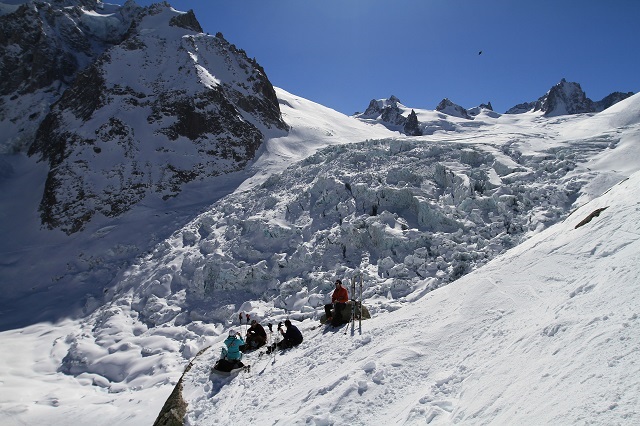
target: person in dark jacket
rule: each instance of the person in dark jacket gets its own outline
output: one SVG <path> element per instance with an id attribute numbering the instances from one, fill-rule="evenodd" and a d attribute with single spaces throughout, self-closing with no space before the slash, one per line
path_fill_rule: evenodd
<path id="1" fill-rule="evenodd" d="M 349 297 L 347 289 L 342 285 L 342 281 L 338 279 L 335 283 L 335 289 L 332 295 L 332 302 L 325 305 L 326 322 L 331 322 L 332 325 L 338 325 L 344 322 L 343 316 L 342 314 L 346 307 Z"/>
<path id="2" fill-rule="evenodd" d="M 251 325 L 247 331 L 246 338 L 246 349 L 256 349 L 266 344 L 267 340 L 267 335 L 264 327 L 255 320 L 251 320 Z"/>
<path id="3" fill-rule="evenodd" d="M 286 332 L 282 330 L 281 323 L 278 328 L 278 329 L 282 336 L 283 336 L 283 340 L 277 344 L 277 347 L 283 349 L 291 348 L 300 344 L 303 342 L 303 337 L 299 329 L 295 326 L 287 319 L 284 323 L 286 327 Z"/>

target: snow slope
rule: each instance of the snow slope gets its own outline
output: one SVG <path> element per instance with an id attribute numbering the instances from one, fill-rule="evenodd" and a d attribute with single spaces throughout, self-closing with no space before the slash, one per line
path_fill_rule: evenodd
<path id="1" fill-rule="evenodd" d="M 640 419 L 640 348 L 639 281 L 640 242 L 638 238 L 640 172 L 605 194 L 574 212 L 567 220 L 541 233 L 477 271 L 394 312 L 373 318 L 346 332 L 315 327 L 317 322 L 309 320 L 300 323 L 307 340 L 298 348 L 277 354 L 275 358 L 249 354 L 244 361 L 252 364 L 252 370 L 231 380 L 208 376 L 208 370 L 219 354 L 216 347 L 201 355 L 185 378 L 184 394 L 189 397 L 188 425 L 249 423 L 259 425 L 286 424 L 610 424 L 636 424 Z M 576 230 L 575 226 L 595 209 L 608 207 L 600 216 Z"/>
<path id="2" fill-rule="evenodd" d="M 3 246 L 1 267 L 21 270 L 27 283 L 45 269 L 31 266 L 39 261 L 58 264 L 75 251 L 91 250 L 104 256 L 73 258 L 61 283 L 28 297 L 37 303 L 1 313 L 0 423 L 6 424 L 151 424 L 189 361 L 207 347 L 185 379 L 189 424 L 229 424 L 250 420 L 252 424 L 420 424 L 555 423 L 638 424 L 638 297 L 638 172 L 639 136 L 638 94 L 599 114 L 546 119 L 537 114 L 477 117 L 472 127 L 440 114 L 438 119 L 453 123 L 420 138 L 407 138 L 380 126 L 363 123 L 278 89 L 283 116 L 292 129 L 288 136 L 272 135 L 248 170 L 186 188 L 183 195 L 167 204 L 152 201 L 77 238 L 78 247 L 54 239 L 33 249 L 24 243 L 14 248 Z M 200 279 L 198 257 L 238 241 L 269 255 L 262 229 L 284 229 L 292 224 L 278 213 L 284 202 L 308 192 L 342 209 L 338 190 L 311 192 L 317 168 L 339 169 L 342 177 L 385 176 L 385 191 L 407 186 L 417 174 L 402 174 L 392 166 L 413 172 L 430 159 L 419 152 L 432 146 L 446 147 L 441 163 L 453 173 L 433 198 L 465 224 L 468 233 L 438 231 L 428 235 L 450 242 L 442 245 L 442 257 L 421 267 L 418 254 L 396 263 L 381 262 L 319 269 L 314 286 L 289 276 L 275 289 L 280 298 L 264 299 L 252 289 L 232 289 L 218 299 L 193 291 Z M 262 321 L 298 320 L 306 340 L 299 348 L 277 355 L 276 362 L 248 355 L 253 373 L 227 382 L 210 382 L 207 371 L 229 329 L 243 311 Z M 315 328 L 329 289 L 326 279 L 366 272 L 365 303 L 372 308 L 373 318 L 347 334 Z M 487 234 L 491 253 L 482 267 L 435 291 L 428 292 L 460 255 L 471 253 L 471 237 L 490 216 L 500 223 L 507 216 L 527 224 L 518 235 Z M 381 231 L 378 242 L 395 242 L 389 251 L 417 250 L 412 235 L 429 232 L 403 220 L 409 209 L 390 201 L 384 208 L 398 211 L 395 216 L 382 211 L 375 217 L 358 211 L 343 217 L 343 224 L 366 222 Z M 502 202 L 519 193 L 524 217 L 490 207 L 455 204 L 456 197 L 479 169 L 485 174 L 489 196 Z M 227 237 L 216 221 L 203 228 L 195 227 L 220 214 L 255 224 L 249 239 Z M 103 298 L 88 296 L 75 315 L 65 315 L 90 278 L 112 276 Z M 148 256 L 128 259 L 129 266 L 109 262 L 109 256 L 127 258 L 126 245 L 112 252 L 113 243 L 153 247 Z M 334 223 L 333 215 L 310 209 L 307 218 L 320 229 Z M 2 195 L 2 206 L 33 202 L 16 192 Z M 321 258 L 325 245 L 303 241 L 311 259 Z M 601 207 L 609 207 L 589 223 L 575 230 L 575 225 Z M 54 323 L 38 320 L 46 309 L 56 312 Z M 429 277 L 393 275 L 412 270 L 411 265 Z M 243 251 L 229 265 L 248 265 Z M 14 169 L 30 182 L 27 164 Z M 2 211 L 4 218 L 16 221 L 13 208 Z M 507 251 L 511 242 L 528 239 Z M 37 236 L 39 231 L 28 228 L 23 231 Z M 66 300 L 65 289 L 75 289 Z M 433 112 L 415 111 L 423 117 Z"/>

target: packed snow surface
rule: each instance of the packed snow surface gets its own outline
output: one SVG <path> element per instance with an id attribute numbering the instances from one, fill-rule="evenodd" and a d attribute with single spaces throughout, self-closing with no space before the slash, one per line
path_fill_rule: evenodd
<path id="1" fill-rule="evenodd" d="M 638 94 L 599 114 L 545 118 L 538 114 L 480 116 L 470 121 L 430 111 L 416 111 L 420 120 L 432 115 L 445 124 L 424 137 L 406 137 L 380 126 L 351 118 L 278 89 L 283 117 L 292 131 L 267 138 L 254 162 L 245 171 L 188 187 L 180 197 L 165 204 L 152 200 L 118 219 L 105 219 L 74 239 L 75 249 L 56 235 L 37 247 L 1 245 L 2 270 L 16 270 L 39 291 L 23 299 L 24 284 L 7 287 L 19 311 L 3 304 L 0 361 L 0 423 L 5 424 L 152 424 L 188 362 L 194 362 L 183 380 L 187 424 L 452 424 L 636 424 L 640 423 L 639 272 L 640 175 L 638 171 L 640 122 Z M 208 375 L 230 327 L 239 329 L 238 312 L 247 313 L 264 324 L 292 319 L 306 338 L 300 346 L 271 357 L 253 352 L 244 357 L 252 371 L 226 380 Z M 318 323 L 335 278 L 349 279 L 364 276 L 364 301 L 374 317 L 347 329 L 326 329 Z M 41 236 L 35 218 L 11 215 L 37 203 L 37 196 L 2 190 L 3 219 L 16 225 L 9 235 Z M 26 183 L 38 182 L 43 173 L 23 158 L 2 167 Z M 45 278 L 48 264 L 66 263 L 65 269 Z M 83 306 L 65 316 L 83 290 L 87 293 Z M 98 295 L 93 281 L 117 276 L 101 285 Z"/>
<path id="2" fill-rule="evenodd" d="M 307 340 L 297 348 L 271 356 L 250 354 L 244 359 L 253 369 L 230 380 L 208 375 L 209 369 L 219 354 L 216 347 L 202 353 L 184 380 L 184 392 L 191 402 L 187 424 L 234 424 L 241 420 L 254 424 L 636 424 L 640 416 L 638 406 L 640 395 L 640 346 L 636 337 L 640 331 L 638 272 L 640 245 L 637 226 L 640 210 L 637 196 L 640 174 L 635 175 L 573 213 L 567 220 L 541 233 L 486 266 L 391 313 L 340 329 L 317 327 L 317 322 L 309 319 L 299 324 Z M 576 225 L 599 208 L 607 208 L 599 217 L 576 229 Z"/>

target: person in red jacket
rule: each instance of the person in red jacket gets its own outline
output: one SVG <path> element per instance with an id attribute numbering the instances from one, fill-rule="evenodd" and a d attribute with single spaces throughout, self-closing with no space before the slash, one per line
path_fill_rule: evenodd
<path id="1" fill-rule="evenodd" d="M 349 298 L 348 292 L 346 288 L 342 286 L 342 281 L 338 279 L 335 283 L 335 289 L 332 295 L 332 303 L 324 305 L 327 322 L 331 322 L 333 326 L 343 323 L 342 313 L 345 308 Z M 333 308 L 333 314 L 331 313 Z"/>

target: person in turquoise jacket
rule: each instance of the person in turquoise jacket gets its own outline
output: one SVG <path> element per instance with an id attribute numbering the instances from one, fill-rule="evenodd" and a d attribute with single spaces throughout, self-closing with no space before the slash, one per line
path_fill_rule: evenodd
<path id="1" fill-rule="evenodd" d="M 234 330 L 230 330 L 228 338 L 223 342 L 226 346 L 226 351 L 223 356 L 228 360 L 233 361 L 240 361 L 242 357 L 242 353 L 239 347 L 245 344 L 244 340 L 242 339 L 240 333 Z"/>

